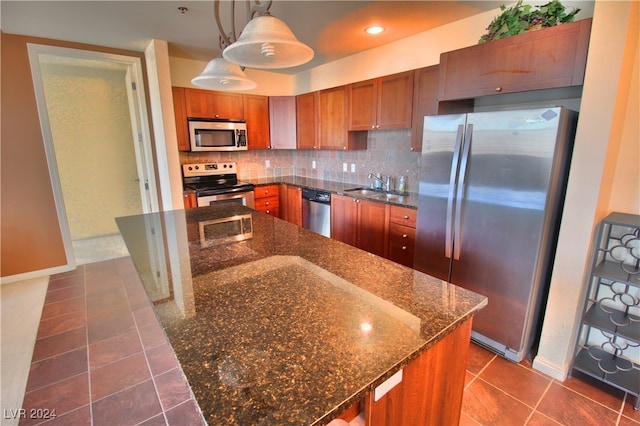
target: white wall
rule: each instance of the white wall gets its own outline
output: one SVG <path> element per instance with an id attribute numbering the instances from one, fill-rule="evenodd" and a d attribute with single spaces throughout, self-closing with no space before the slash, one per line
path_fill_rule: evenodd
<path id="1" fill-rule="evenodd" d="M 533 367 L 563 381 L 570 369 L 586 289 L 594 231 L 598 223 L 611 209 L 616 210 L 620 207 L 624 212 L 639 214 L 638 205 L 608 205 L 612 194 L 617 198 L 636 197 L 640 187 L 640 180 L 634 178 L 621 188 L 612 186 L 612 181 L 608 176 L 615 175 L 620 148 L 624 146 L 637 153 L 637 114 L 627 122 L 627 112 L 638 111 L 638 95 L 630 93 L 632 76 L 637 80 L 638 72 L 632 69 L 634 60 L 637 56 L 638 32 L 638 4 L 633 2 L 619 2 L 597 1 L 595 9 L 580 114 L 555 262 L 539 351 Z M 627 40 L 629 30 L 631 37 Z"/>

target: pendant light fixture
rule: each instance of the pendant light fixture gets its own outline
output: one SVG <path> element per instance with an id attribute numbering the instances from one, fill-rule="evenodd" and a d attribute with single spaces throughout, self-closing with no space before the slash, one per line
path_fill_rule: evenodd
<path id="1" fill-rule="evenodd" d="M 224 1 L 224 4 L 230 4 L 231 32 L 227 33 L 224 29 L 220 17 L 220 0 L 214 0 L 215 19 L 219 32 L 219 43 L 223 58 L 216 58 L 209 62 L 201 74 L 192 79 L 192 84 L 209 89 L 220 90 L 248 90 L 258 86 L 243 73 L 244 67 L 268 69 L 288 68 L 303 64 L 313 59 L 314 53 L 312 49 L 299 41 L 288 26 L 281 20 L 270 15 L 272 0 L 264 1 L 259 0 L 247 1 L 247 18 L 248 22 L 238 38 L 235 28 L 235 0 Z"/>
<path id="2" fill-rule="evenodd" d="M 261 16 L 257 16 L 250 20 L 237 40 L 224 49 L 223 56 L 227 60 L 246 67 L 269 69 L 288 68 L 303 64 L 313 59 L 314 53 L 312 49 L 298 40 L 288 26 L 282 20 L 267 14 Z"/>
<path id="3" fill-rule="evenodd" d="M 258 85 L 253 81 L 249 79 L 238 65 L 230 62 L 222 58 L 215 58 L 208 63 L 200 75 L 194 77 L 191 81 L 194 85 L 205 88 L 222 91 L 227 90 L 231 91 L 236 90 L 247 90 L 255 88 Z"/>

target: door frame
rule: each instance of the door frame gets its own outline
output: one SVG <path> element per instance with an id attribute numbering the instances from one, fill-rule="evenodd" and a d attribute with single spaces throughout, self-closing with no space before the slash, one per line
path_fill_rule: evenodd
<path id="1" fill-rule="evenodd" d="M 131 118 L 132 132 L 132 140 L 136 157 L 137 168 L 141 178 L 139 183 L 143 213 L 159 212 L 159 203 L 154 159 L 147 107 L 142 64 L 141 59 L 136 57 L 71 48 L 31 43 L 27 43 L 31 71 L 34 87 L 38 112 L 55 203 L 60 228 L 68 267 L 73 270 L 77 266 L 75 253 L 73 247 L 53 141 L 52 133 L 46 103 L 45 94 L 39 57 L 44 54 L 69 58 L 94 60 L 121 64 L 127 67 L 125 81 Z"/>

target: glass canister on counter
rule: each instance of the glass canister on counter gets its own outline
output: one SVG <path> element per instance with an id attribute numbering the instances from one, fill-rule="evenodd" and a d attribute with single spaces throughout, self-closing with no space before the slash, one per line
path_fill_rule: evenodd
<path id="1" fill-rule="evenodd" d="M 401 193 L 407 193 L 407 177 L 405 176 L 398 176 L 397 181 L 397 191 Z"/>

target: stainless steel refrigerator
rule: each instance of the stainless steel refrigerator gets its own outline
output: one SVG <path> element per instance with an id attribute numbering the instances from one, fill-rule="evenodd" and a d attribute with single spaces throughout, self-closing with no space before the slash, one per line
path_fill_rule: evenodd
<path id="1" fill-rule="evenodd" d="M 474 317 L 472 339 L 513 361 L 521 361 L 530 351 L 538 335 L 540 319 L 544 309 L 553 261 L 577 118 L 576 112 L 559 107 L 511 111 L 489 112 L 424 117 L 424 126 L 414 268 L 473 291 L 488 296 L 488 305 Z"/>

